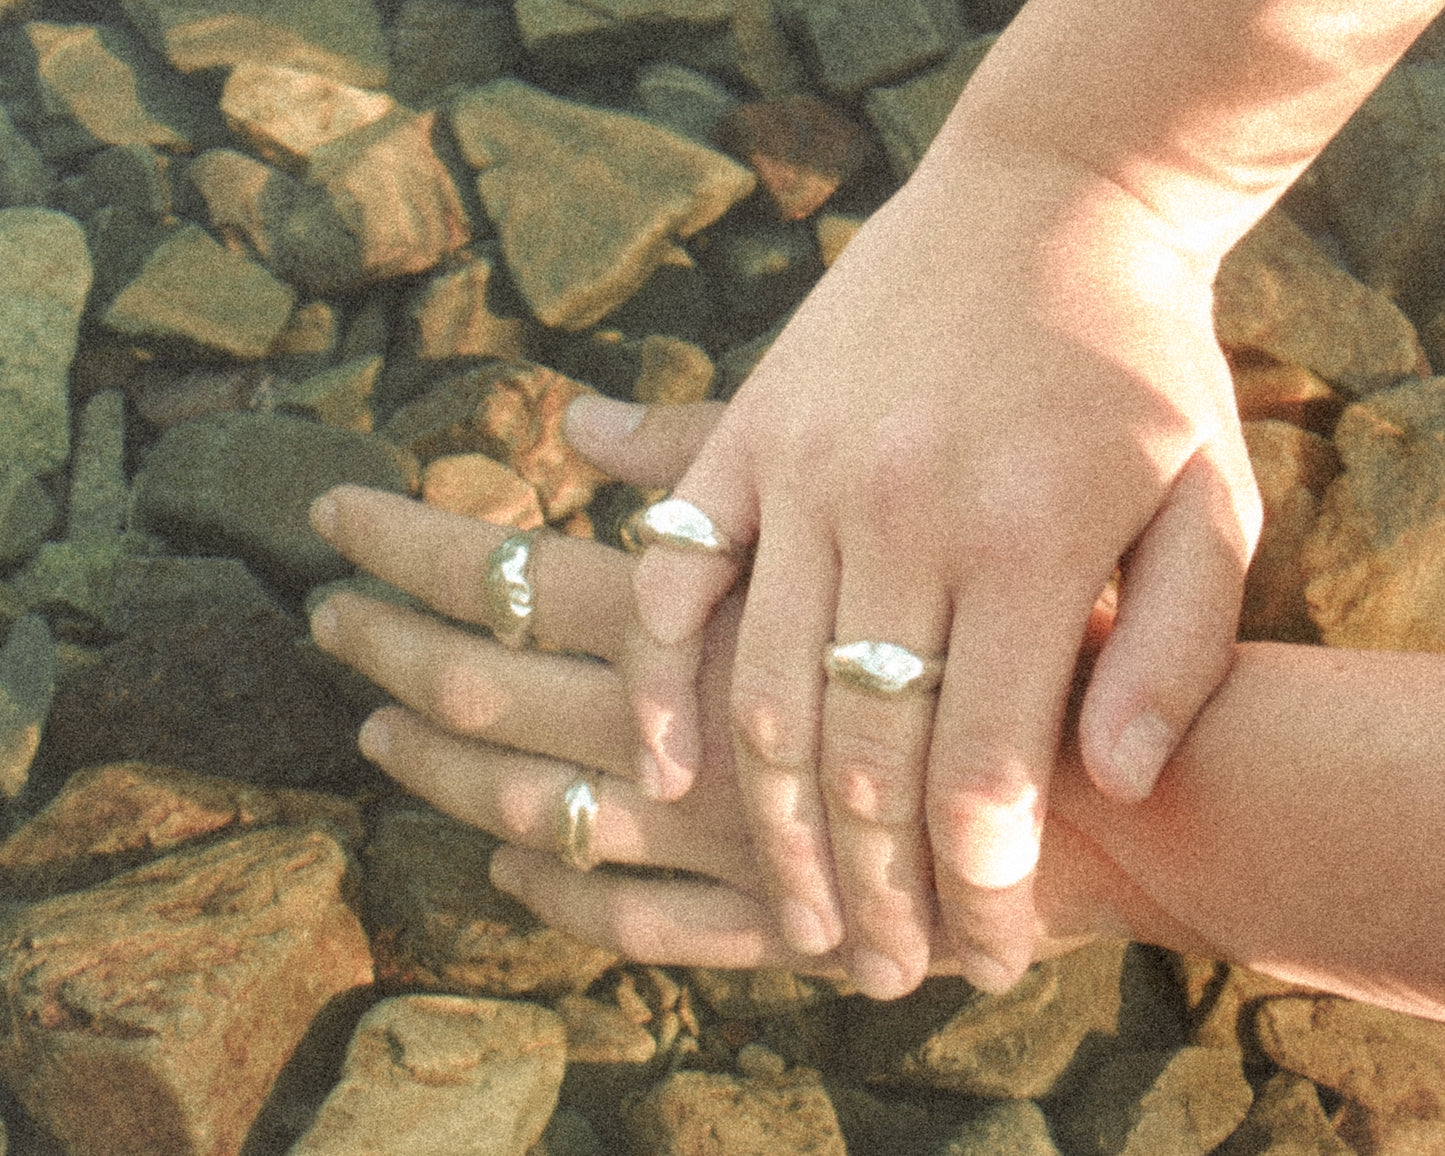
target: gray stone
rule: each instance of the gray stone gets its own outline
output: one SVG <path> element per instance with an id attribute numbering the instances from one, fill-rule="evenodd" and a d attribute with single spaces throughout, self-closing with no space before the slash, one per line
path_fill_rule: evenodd
<path id="1" fill-rule="evenodd" d="M 493 2 L 473 4 L 449 0 L 405 0 L 387 28 L 392 60 L 389 90 L 410 107 L 424 107 L 434 95 L 453 85 L 472 86 L 486 83 L 512 72 L 520 59 L 521 43 L 510 6 Z"/>
<path id="2" fill-rule="evenodd" d="M 1253 1093 L 1243 1074 L 1239 1053 L 1230 1050 L 1187 1047 L 1173 1051 L 1125 1053 L 1108 1061 L 1090 1073 L 1080 1092 L 1058 1108 L 1059 1135 L 1078 1156 L 1205 1156 L 1235 1130 L 1251 1106 Z"/>
<path id="3" fill-rule="evenodd" d="M 686 238 L 717 219 L 728 207 L 752 191 L 755 177 L 731 159 L 638 118 L 562 100 L 518 81 L 501 80 L 465 95 L 454 103 L 450 117 L 465 160 L 478 171 L 477 188 L 486 211 L 498 230 L 509 272 L 534 313 L 547 326 L 576 330 L 593 324 L 632 295 L 667 258 L 675 238 Z"/>
<path id="4" fill-rule="evenodd" d="M 1275 360 L 1309 369 L 1350 397 L 1357 397 L 1398 383 L 1404 377 L 1428 373 L 1429 367 L 1420 340 L 1411 322 L 1388 297 L 1353 278 L 1334 264 L 1314 241 L 1279 208 L 1266 215 L 1224 258 L 1215 283 L 1214 314 L 1216 335 L 1226 350 L 1260 352 Z"/>
<path id="5" fill-rule="evenodd" d="M 935 1156 L 1059 1156 L 1046 1120 L 1037 1105 L 1027 1100 L 994 1102 L 953 1131 L 947 1141 L 936 1150 Z"/>
<path id="6" fill-rule="evenodd" d="M 453 1156 L 521 1156 L 541 1135 L 556 1104 L 565 1065 L 565 1037 L 559 1017 L 542 1007 L 524 1003 L 433 995 L 411 995 L 385 1000 L 369 1011 L 356 1028 L 338 1084 L 320 1108 L 313 1126 L 290 1150 L 289 1156 L 411 1156 L 425 1152 Z"/>
<path id="7" fill-rule="evenodd" d="M 732 8 L 725 0 L 552 0 L 516 0 L 515 13 L 522 40 L 527 51 L 546 60 L 595 65 L 597 61 L 642 54 L 654 55 L 671 35 L 726 24 Z"/>
<path id="8" fill-rule="evenodd" d="M 370 0 L 290 0 L 282 5 L 269 0 L 121 0 L 126 15 L 181 73 L 253 62 L 286 66 L 331 75 L 346 83 L 379 89 L 386 84 L 386 48 L 377 11 Z"/>
<path id="9" fill-rule="evenodd" d="M 894 85 L 876 88 L 868 92 L 863 101 L 864 111 L 876 130 L 894 174 L 899 181 L 905 180 L 912 172 L 953 108 L 966 83 L 997 37 L 989 35 L 964 41 L 947 60 L 924 73 Z"/>
<path id="10" fill-rule="evenodd" d="M 199 227 L 188 223 L 168 232 L 150 253 L 134 277 L 118 293 L 103 314 L 103 324 L 118 333 L 164 346 L 197 347 L 242 358 L 262 358 L 285 326 L 295 303 L 295 291 L 257 264 L 224 248 Z"/>
<path id="11" fill-rule="evenodd" d="M 1322 1107 L 1314 1083 L 1288 1072 L 1275 1072 L 1259 1090 L 1244 1120 L 1213 1156 L 1354 1156 L 1353 1149 L 1337 1134 Z"/>
<path id="12" fill-rule="evenodd" d="M 307 513 L 312 500 L 344 481 L 406 493 L 414 487 L 418 468 L 400 451 L 381 438 L 279 415 L 237 414 L 200 419 L 172 428 L 157 442 L 133 483 L 136 523 L 189 548 L 238 554 L 269 575 L 312 583 L 342 575 L 350 566 L 310 528 Z"/>
<path id="13" fill-rule="evenodd" d="M 13 801 L 27 784 L 30 767 L 38 748 L 55 689 L 57 666 L 55 644 L 45 619 L 31 613 L 18 619 L 10 629 L 0 650 L 0 795 Z"/>
<path id="14" fill-rule="evenodd" d="M 211 149 L 201 154 L 188 166 L 186 178 L 203 199 L 211 227 L 235 247 L 248 248 L 269 265 L 275 256 L 276 239 L 293 209 L 298 195 L 296 182 L 288 175 L 245 154 L 228 149 Z"/>
<path id="15" fill-rule="evenodd" d="M 4 108 L 0 106 L 0 208 L 23 205 L 35 205 L 44 202 L 54 179 L 38 150 L 16 126 Z"/>
<path id="16" fill-rule="evenodd" d="M 673 132 L 705 144 L 711 143 L 715 129 L 724 116 L 739 103 L 738 98 L 711 76 L 670 62 L 655 62 L 644 67 L 638 75 L 634 95 L 634 105 L 639 114 Z"/>
<path id="17" fill-rule="evenodd" d="M 24 207 L 0 210 L 0 462 L 37 475 L 60 469 L 69 456 L 68 370 L 76 349 L 80 318 L 93 273 L 83 231 L 72 218 L 44 209 Z"/>
<path id="18" fill-rule="evenodd" d="M 384 360 L 374 355 L 351 360 L 311 375 L 301 381 L 276 388 L 271 395 L 275 412 L 302 417 L 321 424 L 360 433 L 371 433 L 373 422 L 370 404 Z"/>
<path id="19" fill-rule="evenodd" d="M 97 153 L 87 162 L 80 186 L 71 192 L 78 195 L 78 204 L 72 215 L 89 215 L 89 211 L 80 212 L 80 205 L 123 207 L 158 223 L 172 216 L 175 210 L 172 182 L 172 158 L 148 144 L 114 145 Z"/>
<path id="20" fill-rule="evenodd" d="M 1334 441 L 1345 470 L 1327 489 L 1316 526 L 1307 540 L 1302 557 L 1310 615 L 1327 645 L 1379 649 L 1445 650 L 1445 439 L 1445 378 L 1431 378 L 1379 393 L 1346 409 L 1337 426 Z"/>
<path id="21" fill-rule="evenodd" d="M 128 553 L 128 543 L 124 537 L 115 537 L 44 542 L 13 579 L 13 589 L 30 609 L 46 613 L 66 635 L 84 637 L 103 634 L 111 613 L 114 572 Z"/>
<path id="22" fill-rule="evenodd" d="M 44 540 L 56 521 L 57 511 L 46 490 L 32 473 L 15 466 L 0 466 L 0 566 L 10 565 L 30 557 Z"/>
<path id="23" fill-rule="evenodd" d="M 67 538 L 73 541 L 113 539 L 123 531 L 128 499 L 128 487 L 125 476 L 124 396 L 117 390 L 106 390 L 92 396 L 81 411 L 71 469 L 71 484 L 67 509 Z"/>
<path id="24" fill-rule="evenodd" d="M 964 33 L 956 4 L 949 0 L 914 0 L 880 5 L 870 0 L 793 0 L 784 7 L 784 19 L 803 43 L 815 76 L 825 90 L 841 97 L 855 97 L 867 89 L 895 83 L 940 61 L 954 49 Z"/>

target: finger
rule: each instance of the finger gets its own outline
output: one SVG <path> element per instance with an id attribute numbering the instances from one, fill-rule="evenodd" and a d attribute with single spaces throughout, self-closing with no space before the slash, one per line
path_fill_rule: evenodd
<path id="1" fill-rule="evenodd" d="M 745 969 L 764 967 L 791 970 L 823 967 L 827 961 L 801 960 L 786 949 L 770 923 L 763 903 L 721 883 L 695 879 L 667 881 L 633 878 L 603 871 L 580 875 L 551 856 L 505 846 L 493 854 L 492 883 L 515 897 L 548 925 L 642 963 Z"/>
<path id="2" fill-rule="evenodd" d="M 1123 576 L 1117 620 L 1095 665 L 1082 710 L 1079 731 L 1081 754 L 1091 778 L 1103 793 L 1131 803 L 1148 797 L 1162 768 L 1199 710 L 1227 673 L 1232 659 L 1246 570 L 1256 536 L 1248 491 L 1240 496 L 1209 458 L 1197 454 L 1179 475 L 1167 499 L 1133 549 Z"/>
<path id="3" fill-rule="evenodd" d="M 935 884 L 943 920 L 969 982 L 989 991 L 1005 990 L 1022 975 L 1030 962 L 1036 929 L 1031 880 L 1038 857 L 1048 784 L 1075 660 L 1094 595 L 1025 581 L 1030 576 L 1057 572 L 1057 567 L 996 567 L 978 575 L 955 605 L 946 670 L 934 721 L 926 791 L 927 828 L 934 855 Z"/>
<path id="4" fill-rule="evenodd" d="M 577 397 L 568 407 L 564 428 L 568 443 L 610 477 L 644 487 L 669 487 L 681 478 L 708 438 L 725 408 L 721 403 L 706 403 L 644 406 L 589 394 Z"/>
<path id="5" fill-rule="evenodd" d="M 701 753 L 696 687 L 703 629 L 714 608 L 732 586 L 741 570 L 738 559 L 720 554 L 703 554 L 656 543 L 644 551 L 634 573 L 633 588 L 637 628 L 631 633 L 626 651 L 624 672 L 635 708 L 637 728 L 644 747 L 638 779 L 660 799 L 673 800 L 684 794 L 696 777 Z M 725 418 L 673 494 L 707 514 L 716 529 L 742 551 L 756 535 L 756 500 L 743 449 Z"/>
<path id="6" fill-rule="evenodd" d="M 773 521 L 765 518 L 738 634 L 729 699 L 738 786 L 758 854 L 760 870 L 767 881 L 784 939 L 797 951 L 814 956 L 837 946 L 843 935 L 843 912 L 834 881 L 827 817 L 817 777 L 823 682 L 821 654 L 832 633 L 837 577 L 834 549 L 810 524 L 782 513 Z"/>
<path id="7" fill-rule="evenodd" d="M 490 552 L 517 531 L 454 514 L 392 494 L 345 484 L 326 492 L 312 507 L 312 521 L 318 532 L 353 562 L 385 581 L 416 596 L 449 617 L 491 626 L 493 613 L 486 587 Z M 529 573 L 536 592 L 530 632 L 538 641 L 612 660 L 620 655 L 627 623 L 632 563 L 625 555 L 601 545 L 551 533 L 535 537 Z"/>
<path id="8" fill-rule="evenodd" d="M 573 761 L 583 766 L 631 777 L 635 739 L 620 678 L 608 665 L 553 654 L 513 651 L 424 615 L 352 594 L 329 597 L 312 615 L 313 633 L 318 644 L 439 726 L 459 735 Z"/>
<path id="9" fill-rule="evenodd" d="M 826 801 L 834 864 L 847 927 L 849 974 L 862 991 L 877 998 L 896 998 L 914 989 L 926 974 L 934 912 L 931 863 L 924 835 L 923 807 L 925 768 L 936 697 L 932 693 L 911 692 L 885 697 L 834 678 L 828 682 L 824 705 L 820 780 Z M 941 587 L 927 583 L 930 571 L 903 558 L 875 554 L 866 548 L 844 552 L 835 631 L 838 642 L 867 640 L 903 646 L 921 658 L 941 655 L 947 635 L 949 608 Z"/>

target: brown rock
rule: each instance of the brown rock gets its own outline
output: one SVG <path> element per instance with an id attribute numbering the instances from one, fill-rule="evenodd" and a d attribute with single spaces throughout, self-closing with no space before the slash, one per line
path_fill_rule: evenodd
<path id="1" fill-rule="evenodd" d="M 277 237 L 296 200 L 297 184 L 290 176 L 248 155 L 229 149 L 219 148 L 205 151 L 187 167 L 186 178 L 204 200 L 210 224 L 230 250 L 244 254 L 249 250 L 263 261 L 270 262 L 275 254 Z"/>
<path id="2" fill-rule="evenodd" d="M 1315 1087 L 1310 1081 L 1286 1072 L 1277 1072 L 1259 1090 L 1244 1121 L 1216 1152 L 1214 1156 L 1354 1156 L 1353 1149 L 1337 1134 L 1323 1110 Z"/>
<path id="3" fill-rule="evenodd" d="M 1215 284 L 1215 327 L 1220 344 L 1230 351 L 1252 350 L 1282 362 L 1306 367 L 1349 396 L 1357 397 L 1394 384 L 1409 376 L 1428 374 L 1429 365 L 1412 324 L 1385 295 L 1356 280 L 1335 265 L 1303 230 L 1278 208 L 1266 215 L 1223 259 Z"/>
<path id="4" fill-rule="evenodd" d="M 536 490 L 511 470 L 482 454 L 454 454 L 435 459 L 423 470 L 422 495 L 424 501 L 439 508 L 496 524 L 513 526 L 519 529 L 535 529 L 543 524 L 544 518 Z"/>
<path id="5" fill-rule="evenodd" d="M 1277 995 L 1313 993 L 1311 989 L 1237 966 L 1199 956 L 1184 955 L 1175 958 L 1178 975 L 1189 1010 L 1189 1042 L 1204 1047 L 1241 1050 L 1247 1063 L 1258 1064 L 1268 1061 L 1255 1040 L 1253 1026 L 1254 1013 L 1263 999 Z"/>
<path id="6" fill-rule="evenodd" d="M 396 108 L 396 101 L 385 93 L 353 87 L 331 77 L 294 68 L 248 61 L 237 64 L 230 72 L 221 95 L 220 108 L 229 128 L 265 161 L 300 172 L 316 149 L 357 129 L 371 125 Z"/>
<path id="7" fill-rule="evenodd" d="M 625 1113 L 628 1138 L 638 1156 L 690 1156 L 695 1153 L 713 1153 L 740 1156 L 845 1156 L 846 1146 L 826 1090 L 815 1072 L 797 1070 L 778 1079 L 761 1079 L 695 1071 L 680 1072 L 665 1079 Z"/>
<path id="8" fill-rule="evenodd" d="M 1374 649 L 1445 650 L 1445 378 L 1432 378 L 1394 388 L 1348 408 L 1336 428 L 1335 443 L 1345 469 L 1327 490 L 1315 528 L 1308 540 L 1301 560 L 1307 576 L 1306 594 L 1311 616 L 1327 645 Z"/>
<path id="9" fill-rule="evenodd" d="M 414 1156 L 423 1152 L 454 1156 L 520 1156 L 541 1136 L 555 1106 L 564 1071 L 566 1051 L 562 1022 L 548 1009 L 525 1003 L 431 995 L 415 995 L 384 1000 L 362 1018 L 349 1048 L 340 1081 L 320 1109 L 313 1126 L 290 1151 L 289 1156 Z"/>
<path id="10" fill-rule="evenodd" d="M 619 1063 L 644 1064 L 652 1060 L 657 1051 L 657 1040 L 619 1006 L 577 995 L 559 997 L 553 1006 L 566 1026 L 568 1063 Z"/>
<path id="11" fill-rule="evenodd" d="M 822 99 L 798 94 L 778 101 L 740 105 L 729 113 L 718 126 L 717 141 L 722 148 L 746 162 L 753 169 L 785 219 L 801 220 L 812 215 L 872 156 L 871 140 L 862 128 Z"/>
<path id="12" fill-rule="evenodd" d="M 0 1039 L 0 1072 L 32 1116 L 58 1137 L 72 1156 L 125 1156 L 139 1152 L 227 1156 L 236 1155 L 275 1077 L 312 1020 L 330 999 L 373 978 L 366 936 L 342 896 L 348 858 L 331 837 L 318 831 L 276 828 L 162 858 L 89 890 L 57 897 L 23 911 L 8 925 L 0 972 L 7 1025 Z"/>
<path id="13" fill-rule="evenodd" d="M 225 832 L 265 826 L 324 826 L 347 846 L 358 845 L 363 834 L 356 805 L 335 795 L 284 789 L 258 789 L 226 779 L 197 775 L 178 769 L 139 762 L 124 762 L 89 768 L 73 775 L 50 803 L 0 845 L 0 887 L 6 895 L 34 900 L 88 887 L 172 851 L 183 844 Z"/>
<path id="14" fill-rule="evenodd" d="M 1240 625 L 1241 638 L 1309 643 L 1318 641 L 1318 633 L 1309 616 L 1305 595 L 1306 576 L 1300 558 L 1318 517 L 1320 497 L 1338 469 L 1338 459 L 1332 445 L 1323 438 L 1282 421 L 1245 421 L 1243 428 L 1251 462 L 1264 505 L 1264 520 L 1261 536 L 1247 576 Z"/>
<path id="15" fill-rule="evenodd" d="M 604 475 L 571 450 L 562 435 L 562 424 L 568 403 L 589 388 L 542 366 L 518 362 L 485 366 L 452 378 L 398 412 L 382 432 L 425 462 L 445 454 L 479 452 L 504 463 L 536 488 L 548 521 L 559 520 L 587 505 Z"/>
<path id="16" fill-rule="evenodd" d="M 1346 403 L 1344 398 L 1330 387 L 1321 377 L 1300 366 L 1269 362 L 1258 362 L 1243 358 L 1230 365 L 1237 407 L 1242 421 L 1280 420 L 1320 433 L 1326 433 L 1332 429 Z"/>
<path id="17" fill-rule="evenodd" d="M 706 399 L 715 374 L 714 364 L 705 351 L 693 344 L 680 339 L 662 336 L 648 336 L 639 343 L 640 371 L 633 388 L 633 399 L 644 404 L 673 404 L 698 402 Z"/>
<path id="18" fill-rule="evenodd" d="M 521 316 L 507 315 L 494 302 L 499 258 L 492 252 L 463 252 L 455 265 L 434 274 L 418 291 L 408 307 L 408 354 L 422 362 L 433 362 L 456 358 L 480 357 L 517 360 L 523 353 L 524 322 Z"/>
<path id="19" fill-rule="evenodd" d="M 618 960 L 616 956 L 541 925 L 526 909 L 492 888 L 488 879 L 489 858 L 499 841 L 479 830 L 429 810 L 393 810 L 382 816 L 366 854 L 368 911 L 377 944 L 379 969 L 385 982 L 459 994 L 513 996 L 535 993 L 545 996 L 581 992 Z"/>
<path id="20" fill-rule="evenodd" d="M 359 433 L 371 433 L 373 424 L 371 400 L 383 367 L 383 358 L 378 355 L 360 357 L 320 371 L 296 382 L 280 383 L 270 390 L 269 401 L 275 412 L 308 419 L 319 424 Z"/>

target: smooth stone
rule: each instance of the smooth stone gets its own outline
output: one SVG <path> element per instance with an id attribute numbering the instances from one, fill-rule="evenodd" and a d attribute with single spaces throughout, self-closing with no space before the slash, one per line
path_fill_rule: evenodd
<path id="1" fill-rule="evenodd" d="M 43 542 L 56 522 L 57 510 L 46 490 L 33 474 L 18 466 L 0 466 L 0 566 L 7 566 L 28 559 Z"/>
<path id="2" fill-rule="evenodd" d="M 315 373 L 299 381 L 279 386 L 271 393 L 275 413 L 305 418 L 322 425 L 364 434 L 372 432 L 373 420 L 370 403 L 383 367 L 383 357 L 373 355 L 354 359 Z"/>
<path id="3" fill-rule="evenodd" d="M 1323 435 L 1330 433 L 1347 403 L 1345 399 L 1316 374 L 1300 366 L 1275 363 L 1252 364 L 1247 362 L 1231 366 L 1236 404 L 1241 420 L 1280 420 Z"/>
<path id="4" fill-rule="evenodd" d="M 1054 1142 L 1047 1121 L 1037 1105 L 1027 1100 L 1011 1100 L 992 1103 L 953 1131 L 945 1143 L 936 1150 L 935 1156 L 1061 1156 Z"/>
<path id="5" fill-rule="evenodd" d="M 711 223 L 754 188 L 754 176 L 729 158 L 639 118 L 559 99 L 520 81 L 501 80 L 465 94 L 451 106 L 451 123 L 465 161 L 475 170 L 479 197 L 497 230 L 509 272 L 535 316 L 547 326 L 572 330 L 587 328 L 628 299 L 668 257 L 675 238 L 687 238 Z"/>
<path id="6" fill-rule="evenodd" d="M 299 187 L 290 176 L 248 155 L 229 149 L 211 149 L 201 154 L 188 166 L 186 178 L 203 199 L 209 223 L 224 239 L 252 252 L 268 265 L 275 257 L 278 237 L 297 200 Z"/>
<path id="7" fill-rule="evenodd" d="M 1313 989 L 1234 965 L 1200 956 L 1186 954 L 1175 957 L 1178 981 L 1189 1010 L 1188 1042 L 1198 1046 L 1239 1050 L 1247 1065 L 1256 1066 L 1270 1062 L 1255 1038 L 1253 1019 L 1261 1001 L 1271 996 L 1297 994 L 1316 994 Z"/>
<path id="8" fill-rule="evenodd" d="M 17 620 L 9 630 L 0 649 L 0 796 L 13 801 L 27 785 L 30 768 L 41 741 L 42 733 L 55 691 L 57 664 L 55 643 L 45 619 L 39 615 L 27 614 Z"/>
<path id="9" fill-rule="evenodd" d="M 865 90 L 896 83 L 939 62 L 954 49 L 964 34 L 957 6 L 949 0 L 906 0 L 881 6 L 870 0 L 791 0 L 783 7 L 783 18 L 801 42 L 816 79 L 827 92 L 842 97 L 856 97 Z"/>
<path id="10" fill-rule="evenodd" d="M 39 151 L 24 133 L 17 128 L 6 110 L 0 106 L 0 208 L 42 204 L 49 193 L 54 179 Z"/>
<path id="11" fill-rule="evenodd" d="M 445 0 L 404 0 L 387 28 L 391 65 L 390 92 L 409 107 L 423 107 L 449 87 L 482 85 L 514 71 L 521 58 L 520 37 L 509 5 L 491 2 L 474 4 Z"/>
<path id="12" fill-rule="evenodd" d="M 1429 366 L 1413 324 L 1388 297 L 1360 282 L 1334 264 L 1324 252 L 1282 209 L 1267 214 L 1223 259 L 1215 284 L 1214 320 L 1217 338 L 1227 350 L 1261 352 L 1274 360 L 1307 368 L 1352 399 L 1398 383 L 1404 377 L 1428 374 Z"/>
<path id="13" fill-rule="evenodd" d="M 515 0 L 515 16 L 523 45 L 529 53 L 549 62 L 595 65 L 599 59 L 611 61 L 656 53 L 670 36 L 724 25 L 732 14 L 728 0 L 594 0 L 584 6 L 568 0 Z"/>
<path id="14" fill-rule="evenodd" d="M 255 62 L 297 68 L 333 76 L 344 83 L 371 88 L 384 88 L 387 78 L 386 47 L 378 14 L 371 0 L 289 0 L 283 5 L 267 0 L 121 0 L 126 16 L 180 73 Z"/>
<path id="15" fill-rule="evenodd" d="M 712 76 L 668 61 L 649 63 L 639 72 L 633 96 L 633 105 L 638 114 L 666 129 L 704 144 L 712 144 L 715 130 L 725 115 L 739 104 L 738 98 Z"/>
<path id="16" fill-rule="evenodd" d="M 188 422 L 167 431 L 155 445 L 134 480 L 134 512 L 137 524 L 186 547 L 239 555 L 267 575 L 312 583 L 342 575 L 351 566 L 311 529 L 307 514 L 312 501 L 334 485 L 349 482 L 403 493 L 413 491 L 418 468 L 405 452 L 378 436 L 339 429 L 283 415 L 227 414 Z"/>
<path id="17" fill-rule="evenodd" d="M 242 358 L 264 357 L 288 320 L 296 301 L 295 291 L 261 266 L 224 248 L 200 227 L 189 223 L 169 231 L 144 261 L 136 275 L 123 286 L 103 314 L 103 324 L 121 335 L 166 345 L 196 346 Z"/>
<path id="18" fill-rule="evenodd" d="M 1355 1152 L 1337 1133 L 1322 1108 L 1316 1087 L 1312 1082 L 1288 1072 L 1279 1071 L 1270 1076 L 1259 1090 L 1243 1122 L 1217 1150 L 1213 1156 L 1355 1156 Z"/>
<path id="19" fill-rule="evenodd" d="M 396 108 L 398 103 L 390 95 L 345 84 L 328 75 L 249 60 L 233 67 L 223 88 L 219 106 L 229 128 L 263 161 L 300 173 L 316 149 L 355 130 L 374 124 Z"/>
<path id="20" fill-rule="evenodd" d="M 725 346 L 755 335 L 783 320 L 806 296 L 824 271 L 811 228 L 804 222 L 778 220 L 771 212 L 737 212 L 708 232 L 708 245 L 698 258 L 713 281 L 716 310 L 709 344 Z"/>
<path id="21" fill-rule="evenodd" d="M 422 476 L 422 498 L 428 505 L 494 524 L 512 526 L 520 530 L 536 529 L 544 523 L 543 511 L 535 488 L 505 466 L 482 454 L 454 454 L 436 458 L 424 468 Z"/>
<path id="22" fill-rule="evenodd" d="M 314 1018 L 334 996 L 373 981 L 368 939 L 341 894 L 351 865 L 333 838 L 315 829 L 273 828 L 169 855 L 87 890 L 65 894 L 24 909 L 7 922 L 0 972 L 10 1030 L 0 1040 L 0 1072 L 28 1112 L 62 1142 L 70 1156 L 112 1156 L 120 1152 L 170 1152 L 217 1156 L 237 1153 L 281 1068 Z"/>
<path id="23" fill-rule="evenodd" d="M 660 336 L 648 336 L 639 343 L 639 371 L 632 388 L 633 400 L 645 404 L 684 404 L 704 401 L 707 397 L 715 375 L 715 366 L 705 350 L 694 344 L 675 338 Z"/>
<path id="24" fill-rule="evenodd" d="M 773 1080 L 697 1071 L 681 1071 L 659 1082 L 624 1112 L 628 1139 L 636 1156 L 681 1156 L 704 1151 L 775 1156 L 845 1156 L 847 1149 L 829 1096 L 816 1072 L 799 1070 Z"/>
<path id="25" fill-rule="evenodd" d="M 29 609 L 46 614 L 65 635 L 85 638 L 103 635 L 113 607 L 112 594 L 116 569 L 131 551 L 133 541 L 122 536 L 43 542 L 12 580 L 14 591 Z"/>
<path id="26" fill-rule="evenodd" d="M 541 1135 L 556 1105 L 566 1059 L 565 1034 L 558 1016 L 544 1007 L 525 1003 L 438 995 L 407 995 L 381 1001 L 362 1018 L 352 1038 L 338 1084 L 323 1103 L 311 1128 L 289 1151 L 289 1156 L 411 1156 L 425 1152 L 450 1156 L 522 1156 Z"/>
<path id="27" fill-rule="evenodd" d="M 105 148 L 91 156 L 79 180 L 66 182 L 65 188 L 66 210 L 79 219 L 87 219 L 95 212 L 107 207 L 119 207 L 158 223 L 173 215 L 177 209 L 173 180 L 176 158 L 148 144 L 123 144 Z"/>
<path id="28" fill-rule="evenodd" d="M 74 219 L 47 209 L 22 207 L 0 210 L 0 460 L 10 467 L 41 476 L 63 467 L 70 455 L 69 368 L 76 351 L 81 315 L 93 275 L 85 234 Z"/>

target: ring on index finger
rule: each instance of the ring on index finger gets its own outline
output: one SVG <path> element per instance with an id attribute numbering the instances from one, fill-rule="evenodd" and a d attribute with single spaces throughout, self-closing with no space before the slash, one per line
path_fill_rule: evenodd
<path id="1" fill-rule="evenodd" d="M 484 585 L 487 600 L 491 613 L 492 629 L 497 639 L 510 649 L 521 649 L 530 641 L 535 594 L 532 576 L 532 557 L 537 531 L 525 531 L 510 536 L 493 549 L 488 556 Z"/>
<path id="2" fill-rule="evenodd" d="M 865 692 L 886 697 L 895 697 L 907 693 L 927 693 L 936 691 L 942 682 L 945 660 L 941 657 L 923 657 L 901 646 L 887 642 L 865 640 L 842 644 L 834 643 L 825 648 L 823 664 L 828 677 Z"/>
<path id="3" fill-rule="evenodd" d="M 579 775 L 567 788 L 561 798 L 555 825 L 557 852 L 564 862 L 580 872 L 589 871 L 595 864 L 593 846 L 598 810 L 598 805 L 590 780 L 584 775 Z"/>
<path id="4" fill-rule="evenodd" d="M 682 550 L 737 559 L 742 555 L 729 537 L 717 530 L 709 516 L 694 504 L 683 499 L 667 498 L 650 505 L 630 516 L 621 527 L 621 537 L 628 551 L 637 552 L 655 544 L 663 545 Z"/>

